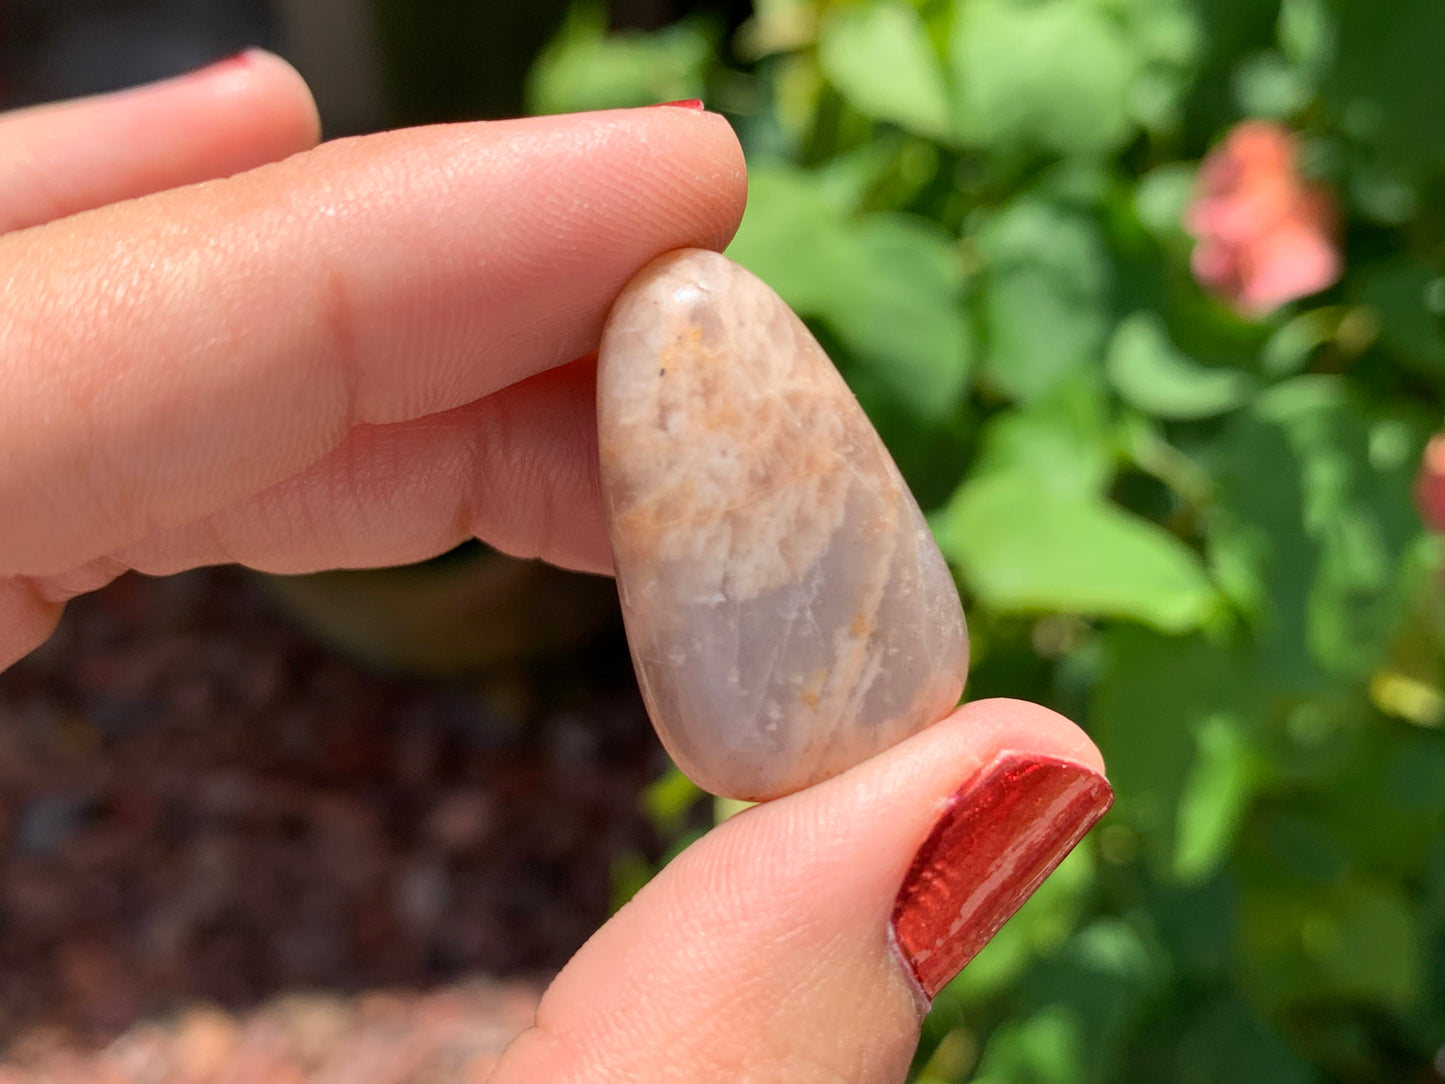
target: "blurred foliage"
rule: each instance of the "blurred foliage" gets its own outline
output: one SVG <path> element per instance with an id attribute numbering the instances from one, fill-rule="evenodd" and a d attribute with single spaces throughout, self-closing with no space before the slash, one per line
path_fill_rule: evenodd
<path id="1" fill-rule="evenodd" d="M 965 595 L 975 647 L 969 694 L 1035 698 L 1081 720 L 1103 748 L 1119 795 L 1115 811 L 937 1002 L 925 1028 L 914 1079 L 1022 1084 L 1168 1079 L 1193 1084 L 1426 1081 L 1445 1036 L 1445 624 L 1434 544 L 1422 536 L 1410 493 L 1421 450 L 1445 403 L 1445 92 L 1445 4 L 1424 0 L 764 0 L 732 41 L 698 21 L 646 36 L 608 36 L 597 13 L 579 7 L 532 74 L 532 105 L 558 111 L 702 95 L 733 119 L 751 159 L 751 203 L 730 254 L 766 278 L 815 329 L 869 410 L 925 506 Z M 1200 292 L 1181 225 L 1199 158 L 1238 119 L 1278 118 L 1302 132 L 1309 172 L 1340 194 L 1346 275 L 1336 288 L 1253 322 Z M 670 777 L 651 796 L 659 821 L 682 829 L 696 792 Z"/>
<path id="2" fill-rule="evenodd" d="M 528 65 L 562 21 L 568 10 L 568 0 L 531 0 L 529 4 L 479 3 L 474 0 L 429 0 L 425 5 L 406 0 L 371 0 L 383 49 L 389 104 L 395 124 L 411 124 L 515 116 L 523 106 L 522 88 Z"/>

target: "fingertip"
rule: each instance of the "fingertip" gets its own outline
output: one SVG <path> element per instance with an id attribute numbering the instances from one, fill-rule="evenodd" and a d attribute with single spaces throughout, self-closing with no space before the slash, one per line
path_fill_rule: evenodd
<path id="1" fill-rule="evenodd" d="M 678 108 L 672 102 L 659 106 L 609 111 L 630 126 L 642 126 L 638 136 L 646 144 L 672 147 L 671 162 L 677 168 L 664 179 L 681 202 L 692 202 L 694 212 L 703 212 L 694 246 L 721 251 L 727 247 L 740 225 L 747 199 L 747 168 L 743 149 L 733 126 L 724 115 L 701 108 Z M 574 114 L 591 122 L 601 114 Z"/>
<path id="2" fill-rule="evenodd" d="M 717 232 L 711 239 L 713 243 L 708 246 L 720 252 L 724 250 L 734 237 L 741 222 L 747 200 L 747 169 L 744 153 L 736 132 L 729 121 L 719 113 L 701 112 L 692 114 L 706 129 L 716 145 L 717 162 L 716 189 L 719 194 Z"/>
<path id="3" fill-rule="evenodd" d="M 183 95 L 197 95 L 196 107 L 210 112 L 218 125 L 230 125 L 226 144 L 239 152 L 232 173 L 283 159 L 316 146 L 321 138 L 321 119 L 313 96 L 302 74 L 280 55 L 258 47 L 250 47 L 180 78 L 141 89 L 177 95 L 171 101 L 180 102 Z"/>
<path id="4" fill-rule="evenodd" d="M 320 142 L 322 131 L 321 118 L 313 95 L 304 77 L 291 63 L 278 54 L 259 47 L 250 47 L 200 73 L 213 72 L 219 94 L 229 93 L 251 100 L 256 107 L 265 111 L 271 119 L 271 128 L 278 147 L 290 145 L 292 153 L 313 147 Z"/>
<path id="5" fill-rule="evenodd" d="M 764 804 L 724 823 L 677 858 L 577 954 L 548 991 L 532 1037 L 509 1052 L 495 1078 L 500 1081 L 598 1079 L 612 1068 L 620 1079 L 741 1079 L 902 1079 L 927 1002 L 1023 902 L 1108 806 L 1108 785 L 1096 774 L 1102 762 L 1088 737 L 1066 718 L 1037 705 L 999 698 L 966 704 L 924 731 L 827 782 Z M 811 1067 L 813 1074 L 780 1072 L 778 1066 Z M 725 1051 L 729 1071 L 716 1069 Z M 687 1026 L 705 1017 L 706 1029 Z"/>
<path id="6" fill-rule="evenodd" d="M 744 153 L 736 132 L 729 121 L 720 114 L 712 112 L 701 112 L 692 114 L 708 131 L 711 139 L 716 142 L 717 164 L 716 188 L 719 194 L 719 228 L 712 247 L 719 251 L 724 250 L 737 232 L 744 212 L 747 199 L 747 169 Z"/>
<path id="7" fill-rule="evenodd" d="M 988 751 L 995 754 L 1005 752 L 1043 755 L 1073 762 L 1103 775 L 1106 767 L 1102 755 L 1093 741 L 1076 723 L 1061 714 L 1039 704 L 1011 698 L 990 698 L 966 703 L 939 722 L 970 732 L 972 742 L 981 742 Z"/>

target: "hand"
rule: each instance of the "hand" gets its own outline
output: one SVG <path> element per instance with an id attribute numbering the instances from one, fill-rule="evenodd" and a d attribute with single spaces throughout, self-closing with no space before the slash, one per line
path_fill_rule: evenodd
<path id="1" fill-rule="evenodd" d="M 505 550 L 599 572 L 610 567 L 595 470 L 592 351 L 609 303 L 648 259 L 680 245 L 723 247 L 736 227 L 745 197 L 743 159 L 727 124 L 715 115 L 665 108 L 404 131 L 313 147 L 318 125 L 305 86 L 280 60 L 258 54 L 141 91 L 0 117 L 0 360 L 0 666 L 47 636 L 66 600 L 131 568 L 155 574 L 226 560 L 279 572 L 398 563 L 430 556 L 474 534 Z M 492 1079 L 499 1084 L 558 1082 L 902 1081 L 929 998 L 974 954 L 1106 808 L 1110 797 L 1097 750 L 1072 724 L 1035 705 L 993 700 L 974 704 L 839 778 L 736 816 L 679 857 L 584 947 L 546 993 L 535 1027 L 513 1044 Z"/>
<path id="2" fill-rule="evenodd" d="M 505 551 L 599 572 L 611 568 L 596 480 L 593 374 L 587 361 L 610 303 L 630 276 L 653 256 L 683 245 L 722 247 L 737 227 L 746 193 L 742 153 L 723 118 L 676 107 L 421 129 L 331 143 L 316 149 L 316 113 L 304 84 L 280 59 L 256 53 L 149 89 L 0 117 L 0 245 L 0 667 L 46 637 L 66 600 L 130 569 L 156 574 L 227 561 L 275 572 L 397 564 L 433 556 L 475 535 Z"/>

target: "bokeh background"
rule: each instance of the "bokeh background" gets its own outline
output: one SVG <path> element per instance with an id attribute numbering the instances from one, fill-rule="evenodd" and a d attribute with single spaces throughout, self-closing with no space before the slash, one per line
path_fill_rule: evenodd
<path id="1" fill-rule="evenodd" d="M 1119 797 L 1114 811 L 933 1007 L 914 1070 L 917 1083 L 1427 1084 L 1445 1079 L 1445 603 L 1430 522 L 1445 523 L 1445 454 L 1426 454 L 1445 401 L 1445 5 L 1431 0 L 766 0 L 754 3 L 336 0 L 8 0 L 0 10 L 0 94 L 12 105 L 163 76 L 256 42 L 288 55 L 314 83 L 329 136 L 406 124 L 701 98 L 732 120 L 750 157 L 751 200 L 731 254 L 770 282 L 817 331 L 896 455 L 959 578 L 975 646 L 968 695 L 1035 698 L 1079 720 L 1103 747 Z M 391 1037 L 439 1027 L 446 1035 L 380 1080 L 415 1080 L 441 1057 L 477 1077 L 539 979 L 679 847 L 726 813 L 665 765 L 637 705 L 606 584 L 511 563 L 475 547 L 416 570 L 271 581 L 226 570 L 155 583 L 131 579 L 75 607 L 53 643 L 0 679 L 0 1019 L 10 1072 L 124 1072 L 147 1040 L 159 1066 L 187 1041 L 219 1063 L 250 1042 L 304 1075 L 381 1018 Z M 488 1041 L 455 1023 L 485 1002 L 497 1023 Z"/>

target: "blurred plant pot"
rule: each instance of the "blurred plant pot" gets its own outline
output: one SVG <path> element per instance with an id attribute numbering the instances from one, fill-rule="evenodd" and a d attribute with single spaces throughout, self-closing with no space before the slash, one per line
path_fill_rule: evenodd
<path id="1" fill-rule="evenodd" d="M 469 544 L 431 561 L 412 566 L 375 570 L 330 572 L 298 576 L 259 576 L 265 589 L 301 627 L 332 648 L 377 669 L 431 675 L 448 675 L 492 669 L 578 649 L 619 620 L 615 585 L 607 578 L 566 572 L 540 562 L 514 559 L 479 544 Z"/>

